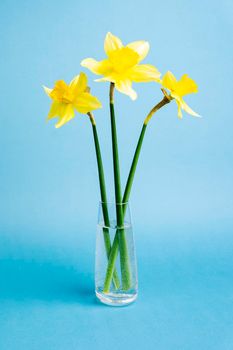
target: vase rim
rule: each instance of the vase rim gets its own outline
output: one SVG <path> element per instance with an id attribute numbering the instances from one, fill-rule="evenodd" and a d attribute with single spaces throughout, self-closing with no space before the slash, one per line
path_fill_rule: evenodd
<path id="1" fill-rule="evenodd" d="M 129 201 L 125 202 L 117 203 L 114 201 L 106 201 L 108 202 L 103 201 L 99 201 L 99 202 L 102 206 L 103 204 L 110 205 L 129 205 L 130 202 Z"/>

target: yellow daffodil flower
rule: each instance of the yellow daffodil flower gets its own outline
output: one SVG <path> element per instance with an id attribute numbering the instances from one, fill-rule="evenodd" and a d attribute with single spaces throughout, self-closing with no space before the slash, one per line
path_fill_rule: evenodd
<path id="1" fill-rule="evenodd" d="M 48 88 L 44 86 L 44 89 L 47 94 L 53 101 L 47 119 L 49 120 L 57 117 L 59 118 L 58 122 L 55 126 L 57 129 L 69 121 L 74 118 L 76 109 L 79 113 L 85 114 L 91 111 L 102 107 L 100 102 L 97 98 L 90 94 L 89 89 L 87 85 L 87 77 L 84 73 L 80 73 L 80 75 L 78 75 L 71 81 L 69 85 L 64 81 L 62 80 L 57 81 L 53 89 Z"/>
<path id="2" fill-rule="evenodd" d="M 158 70 L 154 66 L 147 64 L 138 64 L 147 56 L 149 49 L 149 43 L 145 41 L 139 41 L 133 42 L 123 47 L 122 41 L 117 37 L 110 33 L 107 33 L 104 44 L 104 48 L 107 58 L 99 62 L 92 58 L 87 58 L 82 61 L 81 65 L 91 70 L 95 74 L 105 76 L 101 78 L 96 81 L 109 81 L 114 83 L 117 90 L 129 96 L 134 100 L 137 98 L 137 93 L 132 88 L 132 82 L 148 82 L 155 81 L 160 82 L 160 77 L 161 75 Z"/>
<path id="3" fill-rule="evenodd" d="M 173 74 L 169 71 L 164 75 L 164 76 L 162 80 L 162 86 L 171 91 L 171 97 L 174 98 L 177 103 L 178 107 L 178 117 L 182 119 L 182 114 L 181 109 L 182 109 L 189 114 L 193 116 L 200 117 L 197 113 L 192 110 L 185 102 L 183 99 L 183 96 L 192 93 L 196 93 L 198 90 L 197 83 L 186 74 L 183 75 L 179 81 L 177 81 L 177 80 Z"/>

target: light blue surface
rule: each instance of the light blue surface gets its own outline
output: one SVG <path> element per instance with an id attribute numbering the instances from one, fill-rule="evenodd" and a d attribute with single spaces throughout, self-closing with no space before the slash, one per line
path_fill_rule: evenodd
<path id="1" fill-rule="evenodd" d="M 15 350 L 139 349 L 176 350 L 231 350 L 233 346 L 233 269 L 233 184 L 232 51 L 232 17 L 233 7 L 231 1 L 122 1 L 1 1 L 0 3 L 0 75 L 1 79 L 0 198 L 0 350 Z M 86 57 L 104 58 L 103 41 L 107 31 L 111 31 L 126 42 L 142 39 L 150 41 L 151 50 L 145 62 L 156 65 L 162 71 L 171 70 L 178 76 L 186 72 L 198 82 L 200 93 L 186 98 L 190 106 L 205 117 L 201 120 L 185 115 L 182 121 L 178 120 L 176 104 L 172 103 L 162 110 L 149 126 L 143 147 L 131 199 L 139 268 L 140 295 L 137 303 L 127 308 L 117 309 L 102 306 L 95 301 L 93 290 L 93 271 L 96 221 L 99 196 L 92 136 L 88 118 L 80 116 L 59 130 L 44 122 L 49 108 L 49 101 L 40 86 L 44 84 L 51 87 L 56 79 L 69 80 L 80 71 L 79 61 Z M 134 84 L 140 98 L 134 103 L 126 96 L 116 93 L 116 106 L 123 185 L 126 178 L 142 122 L 150 107 L 161 98 L 159 86 L 152 84 Z M 96 115 L 106 171 L 109 197 L 113 196 L 110 133 L 107 99 L 108 84 L 93 83 L 94 75 L 88 73 L 93 94 L 99 97 L 104 107 Z"/>

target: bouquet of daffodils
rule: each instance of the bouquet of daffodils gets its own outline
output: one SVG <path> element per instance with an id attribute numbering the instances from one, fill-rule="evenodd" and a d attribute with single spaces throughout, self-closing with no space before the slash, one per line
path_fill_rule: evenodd
<path id="1" fill-rule="evenodd" d="M 169 70 L 161 79 L 161 74 L 156 67 L 150 64 L 141 64 L 148 54 L 149 48 L 149 43 L 145 41 L 135 41 L 124 46 L 121 39 L 108 32 L 104 42 L 104 49 L 106 56 L 103 60 L 97 61 L 92 58 L 85 58 L 80 65 L 101 77 L 95 81 L 102 82 L 109 82 L 110 86 L 109 91 L 110 118 L 111 128 L 112 148 L 115 192 L 116 214 L 116 229 L 115 236 L 112 242 L 108 229 L 103 229 L 103 236 L 107 260 L 103 289 L 103 293 L 108 294 L 112 284 L 115 290 L 128 291 L 131 287 L 131 275 L 126 236 L 123 228 L 126 209 L 126 204 L 129 200 L 131 190 L 138 161 L 147 127 L 151 119 L 157 111 L 174 100 L 178 107 L 178 117 L 182 119 L 182 110 L 193 116 L 200 116 L 186 104 L 183 98 L 186 94 L 196 93 L 198 89 L 195 82 L 186 73 L 178 80 Z M 137 144 L 124 191 L 122 191 L 121 183 L 117 136 L 114 107 L 114 98 L 115 90 L 127 95 L 134 101 L 137 97 L 137 93 L 132 87 L 132 82 L 155 82 L 160 86 L 162 93 L 162 99 L 150 109 L 143 122 L 141 132 Z M 98 98 L 92 95 L 88 86 L 86 73 L 81 72 L 68 84 L 62 80 L 57 81 L 52 89 L 44 87 L 45 92 L 51 98 L 52 104 L 47 119 L 58 118 L 58 122 L 54 127 L 59 128 L 74 118 L 76 112 L 87 115 L 90 121 L 93 132 L 98 171 L 103 216 L 105 228 L 110 227 L 104 171 L 96 123 L 93 111 L 101 107 L 101 103 Z M 119 253 L 120 262 L 121 280 L 116 270 L 116 260 Z"/>

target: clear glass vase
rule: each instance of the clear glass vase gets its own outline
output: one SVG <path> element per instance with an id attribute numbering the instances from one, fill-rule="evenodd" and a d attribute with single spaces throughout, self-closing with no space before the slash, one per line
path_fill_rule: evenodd
<path id="1" fill-rule="evenodd" d="M 128 203 L 119 204 L 111 203 L 106 203 L 100 202 L 97 229 L 95 267 L 95 290 L 97 298 L 103 303 L 114 306 L 123 306 L 132 303 L 137 298 L 138 288 L 137 268 L 135 247 L 129 205 Z"/>

